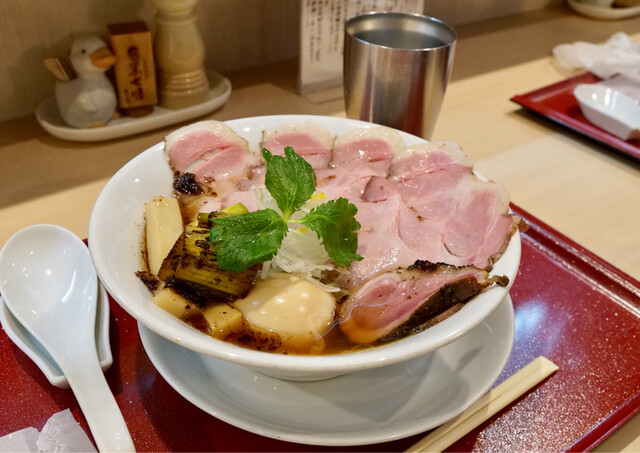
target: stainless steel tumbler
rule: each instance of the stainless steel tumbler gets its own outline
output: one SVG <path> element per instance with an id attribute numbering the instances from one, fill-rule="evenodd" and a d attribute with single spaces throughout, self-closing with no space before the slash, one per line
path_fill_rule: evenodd
<path id="1" fill-rule="evenodd" d="M 438 19 L 421 15 L 397 12 L 374 12 L 355 16 L 345 22 L 344 57 L 343 71 L 346 111 L 348 117 L 367 121 L 396 128 L 427 139 L 431 137 L 443 99 L 450 74 L 455 50 L 456 34 L 453 28 Z"/>

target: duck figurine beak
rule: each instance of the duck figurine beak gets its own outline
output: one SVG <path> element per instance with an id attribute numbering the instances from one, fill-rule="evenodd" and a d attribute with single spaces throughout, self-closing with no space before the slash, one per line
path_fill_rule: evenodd
<path id="1" fill-rule="evenodd" d="M 108 69 L 116 63 L 117 59 L 115 55 L 106 47 L 101 47 L 91 52 L 90 57 L 90 61 L 92 65 L 98 68 L 104 69 Z"/>

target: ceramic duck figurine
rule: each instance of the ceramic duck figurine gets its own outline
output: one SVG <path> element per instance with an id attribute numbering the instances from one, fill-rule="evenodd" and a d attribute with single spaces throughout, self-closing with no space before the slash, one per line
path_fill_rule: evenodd
<path id="1" fill-rule="evenodd" d="M 106 70 L 116 63 L 116 57 L 106 46 L 103 40 L 95 35 L 83 35 L 73 41 L 69 58 L 76 77 L 69 81 L 56 81 L 55 96 L 60 113 L 66 123 L 74 128 L 85 128 L 105 126 L 114 115 L 116 109 L 117 101 L 115 90 L 105 74 Z"/>

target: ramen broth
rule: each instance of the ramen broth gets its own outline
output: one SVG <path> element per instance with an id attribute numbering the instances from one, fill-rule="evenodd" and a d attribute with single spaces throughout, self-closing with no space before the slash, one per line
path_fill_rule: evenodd
<path id="1" fill-rule="evenodd" d="M 206 320 L 201 313 L 193 314 L 193 313 L 181 319 L 188 324 L 206 334 L 241 347 L 266 352 L 286 354 L 325 355 L 329 355 L 353 352 L 368 349 L 383 344 L 380 342 L 368 345 L 363 345 L 352 343 L 339 328 L 335 320 L 330 328 L 319 337 L 314 345 L 308 348 L 300 348 L 284 345 L 275 333 L 257 329 L 245 322 L 242 329 L 223 338 L 213 335 Z"/>

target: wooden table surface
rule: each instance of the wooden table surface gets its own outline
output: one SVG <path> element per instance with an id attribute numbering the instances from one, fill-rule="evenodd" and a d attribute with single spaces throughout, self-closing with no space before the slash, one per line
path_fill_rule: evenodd
<path id="1" fill-rule="evenodd" d="M 452 140 L 460 144 L 482 174 L 507 187 L 515 203 L 636 279 L 640 278 L 640 163 L 528 114 L 508 99 L 513 96 L 562 80 L 570 74 L 559 69 L 550 55 L 554 44 L 582 40 L 599 43 L 617 31 L 625 31 L 640 41 L 640 18 L 603 22 L 574 15 L 563 9 L 552 9 L 458 27 L 459 39 L 453 76 L 432 138 Z M 49 135 L 39 127 L 33 116 L 0 123 L 0 245 L 21 227 L 36 223 L 53 223 L 67 227 L 81 237 L 86 237 L 88 221 L 93 203 L 104 184 L 115 171 L 141 151 L 158 142 L 177 125 L 130 137 L 97 143 L 76 143 L 61 140 Z M 270 114 L 311 114 L 344 116 L 344 105 L 338 89 L 301 97 L 295 90 L 295 61 L 228 75 L 235 88 L 225 106 L 206 117 L 219 120 Z M 599 447 L 601 451 L 640 451 L 640 416 L 636 416 Z"/>

